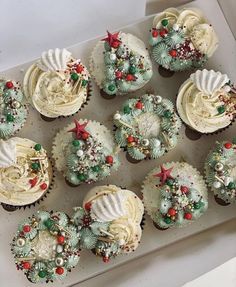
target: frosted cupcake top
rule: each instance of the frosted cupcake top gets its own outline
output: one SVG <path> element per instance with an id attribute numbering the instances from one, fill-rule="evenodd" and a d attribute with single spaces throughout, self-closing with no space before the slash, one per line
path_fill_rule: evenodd
<path id="1" fill-rule="evenodd" d="M 24 138 L 15 137 L 6 141 L 0 140 L 0 202 L 3 203 L 15 206 L 20 206 L 30 204 L 40 199 L 50 186 L 52 179 L 52 168 L 46 152 L 40 144 Z"/>
<path id="2" fill-rule="evenodd" d="M 113 139 L 112 135 L 106 127 L 97 122 L 93 121 L 80 119 L 79 121 L 75 119 L 74 122 L 57 134 L 54 140 L 53 151 L 53 155 L 57 169 L 62 172 L 66 178 L 71 184 L 76 185 L 83 183 L 92 183 L 101 180 L 110 175 L 110 173 L 118 168 L 119 164 L 117 153 L 118 151 Z"/>
<path id="3" fill-rule="evenodd" d="M 84 209 L 80 208 L 75 208 L 75 212 L 73 217 L 74 223 L 78 226 L 81 248 L 92 249 L 96 255 L 102 256 L 104 262 L 108 262 L 110 258 L 123 253 L 129 253 L 133 251 L 138 247 L 142 233 L 141 226 L 140 226 L 144 211 L 143 205 L 140 199 L 131 191 L 112 185 L 95 187 L 87 194 L 83 202 Z"/>
<path id="4" fill-rule="evenodd" d="M 60 280 L 64 279 L 69 271 L 79 263 L 80 255 L 78 245 L 78 238 L 75 226 L 72 225 L 69 218 L 65 213 L 61 212 L 50 213 L 45 211 L 39 211 L 31 217 L 27 218 L 20 223 L 11 245 L 16 265 L 18 270 L 22 270 L 25 274 L 28 280 L 33 283 L 47 283 L 56 280 Z"/>
<path id="5" fill-rule="evenodd" d="M 233 142 L 227 141 L 221 142 L 216 142 L 214 149 L 210 151 L 207 157 L 205 165 L 205 171 L 206 181 L 216 197 L 223 200 L 226 203 L 232 203 L 236 202 L 236 145 L 234 141 Z"/>
<path id="6" fill-rule="evenodd" d="M 114 116 L 114 123 L 117 128 L 115 135 L 115 139 L 118 145 L 127 148 L 127 151 L 131 157 L 137 160 L 142 160 L 146 158 L 159 158 L 166 152 L 173 148 L 177 145 L 177 134 L 181 126 L 181 121 L 174 111 L 174 107 L 171 101 L 158 95 L 146 94 L 140 97 L 127 100 L 123 105 L 122 110 L 116 112 Z"/>
<path id="7" fill-rule="evenodd" d="M 50 118 L 55 118 L 59 116 L 66 116 L 71 115 L 78 111 L 87 98 L 88 94 L 88 86 L 89 74 L 85 66 L 80 61 L 73 58 L 71 53 L 65 49 L 58 49 L 45 51 L 37 62 L 30 66 L 25 75 L 24 80 L 24 86 L 23 86 L 25 95 L 34 107 L 43 115 Z"/>
<path id="8" fill-rule="evenodd" d="M 126 94 L 141 88 L 149 81 L 152 76 L 152 64 L 147 50 L 143 42 L 132 34 L 120 32 L 112 34 L 108 32 L 108 37 L 97 43 L 92 53 L 90 62 L 91 66 L 91 71 L 98 85 L 103 91 L 109 95 Z"/>
<path id="9" fill-rule="evenodd" d="M 235 115 L 235 108 L 236 100 L 235 96 L 236 92 L 227 75 L 211 70 L 209 71 L 205 69 L 201 71 L 199 70 L 192 74 L 189 79 L 184 82 L 181 86 L 178 93 L 176 105 L 177 105 L 177 110 L 182 120 L 191 128 L 202 133 L 211 133 L 228 126 L 232 121 Z"/>
<path id="10" fill-rule="evenodd" d="M 5 81 L 0 79 L 0 139 L 6 139 L 15 134 L 24 124 L 26 120 L 28 114 L 28 110 L 25 104 L 24 98 L 19 82 L 9 80 Z"/>
<path id="11" fill-rule="evenodd" d="M 167 69 L 174 71 L 181 71 L 193 68 L 200 68 L 213 54 L 218 46 L 218 38 L 214 30 L 203 15 L 201 11 L 195 8 L 186 8 L 179 10 L 175 8 L 169 8 L 156 16 L 153 21 L 153 26 L 150 37 L 149 42 L 153 49 L 152 53 L 155 61 L 160 65 Z"/>
<path id="12" fill-rule="evenodd" d="M 187 163 L 174 162 L 170 163 L 166 163 L 151 171 L 144 180 L 142 189 L 144 205 L 146 210 L 153 220 L 160 228 L 165 229 L 176 226 L 179 227 L 197 219 L 205 212 L 208 206 L 207 195 L 207 189 L 203 178 L 197 170 Z"/>

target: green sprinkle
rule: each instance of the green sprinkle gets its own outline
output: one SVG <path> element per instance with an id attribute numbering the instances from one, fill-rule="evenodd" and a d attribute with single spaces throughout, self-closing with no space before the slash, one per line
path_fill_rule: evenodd
<path id="1" fill-rule="evenodd" d="M 199 202 L 198 202 L 194 204 L 194 209 L 200 209 L 202 204 Z"/>
<path id="2" fill-rule="evenodd" d="M 72 143 L 73 146 L 78 147 L 80 146 L 80 141 L 78 140 L 73 140 Z"/>
<path id="3" fill-rule="evenodd" d="M 85 87 L 88 83 L 88 81 L 84 79 L 82 81 L 82 87 Z"/>
<path id="4" fill-rule="evenodd" d="M 86 176 L 83 174 L 78 174 L 78 176 L 77 176 L 80 181 L 85 181 L 86 180 Z"/>
<path id="5" fill-rule="evenodd" d="M 172 179 L 167 179 L 166 182 L 167 185 L 171 187 L 173 186 L 174 182 Z"/>
<path id="6" fill-rule="evenodd" d="M 164 117 L 167 118 L 171 118 L 172 114 L 169 110 L 166 110 L 164 113 Z"/>
<path id="7" fill-rule="evenodd" d="M 219 106 L 217 109 L 218 113 L 221 114 L 225 112 L 225 106 Z"/>
<path id="8" fill-rule="evenodd" d="M 38 275 L 41 279 L 42 278 L 46 277 L 46 271 L 41 270 L 42 271 L 39 271 Z"/>
<path id="9" fill-rule="evenodd" d="M 45 222 L 44 220 L 44 225 L 49 229 L 53 226 L 54 222 L 53 220 L 49 218 L 49 220 L 48 218 Z"/>
<path id="10" fill-rule="evenodd" d="M 31 168 L 34 170 L 38 170 L 40 166 L 39 163 L 35 162 L 31 164 Z"/>
<path id="11" fill-rule="evenodd" d="M 162 26 L 164 26 L 164 27 L 168 25 L 168 23 L 169 23 L 167 19 L 163 19 L 161 22 Z"/>
<path id="12" fill-rule="evenodd" d="M 36 151 L 40 151 L 42 147 L 41 144 L 36 144 L 34 147 L 34 148 Z"/>
<path id="13" fill-rule="evenodd" d="M 9 114 L 7 114 L 6 118 L 7 122 L 13 122 L 14 120 L 14 119 L 13 115 Z"/>
<path id="14" fill-rule="evenodd" d="M 234 189 L 236 186 L 234 182 L 230 182 L 227 187 L 230 189 Z"/>
<path id="15" fill-rule="evenodd" d="M 131 74 L 135 74 L 137 69 L 136 68 L 135 66 L 131 66 L 129 69 L 129 71 Z"/>
<path id="16" fill-rule="evenodd" d="M 99 167 L 101 166 L 96 165 L 98 166 L 93 166 L 92 169 L 92 171 L 97 172 L 99 172 L 101 168 Z"/>
<path id="17" fill-rule="evenodd" d="M 166 224 L 170 224 L 171 222 L 171 221 L 170 217 L 166 217 L 165 216 L 164 221 Z"/>
<path id="18" fill-rule="evenodd" d="M 72 73 L 71 75 L 71 79 L 74 81 L 77 81 L 79 77 L 80 76 L 76 73 Z"/>
<path id="19" fill-rule="evenodd" d="M 131 108 L 129 106 L 125 106 L 124 108 L 124 112 L 125 114 L 129 114 L 131 112 Z"/>
<path id="20" fill-rule="evenodd" d="M 112 92 L 113 91 L 117 88 L 116 87 L 114 84 L 112 84 L 108 86 L 108 90 Z"/>

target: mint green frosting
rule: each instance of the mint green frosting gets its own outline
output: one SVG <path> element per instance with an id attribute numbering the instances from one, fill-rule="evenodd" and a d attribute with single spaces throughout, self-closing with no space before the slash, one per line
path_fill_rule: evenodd
<path id="1" fill-rule="evenodd" d="M 184 34 L 182 30 L 177 31 L 171 30 L 173 31 L 170 31 L 164 39 L 165 42 L 168 46 L 173 47 L 177 45 L 183 44 L 185 40 L 184 38 Z"/>

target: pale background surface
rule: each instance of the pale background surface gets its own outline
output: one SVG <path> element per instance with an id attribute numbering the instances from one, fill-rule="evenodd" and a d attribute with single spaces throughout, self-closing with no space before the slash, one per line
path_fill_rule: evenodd
<path id="1" fill-rule="evenodd" d="M 111 30 L 132 22 L 144 16 L 145 10 L 145 0 L 98 0 L 91 0 L 87 2 L 79 0 L 59 0 L 55 1 L 37 0 L 1 0 L 1 8 L 2 12 L 0 19 L 0 33 L 1 37 L 0 48 L 0 67 L 1 71 L 37 57 L 43 50 L 54 47 L 62 47 L 103 34 L 107 27 Z M 83 283 L 79 287 L 120 286 L 126 287 L 135 286 L 148 286 L 173 287 L 181 286 L 186 282 L 195 278 L 228 260 L 236 255 L 236 219 L 228 223 L 180 242 L 128 264 Z M 236 0 L 221 0 L 221 5 L 224 5 L 224 10 L 233 31 L 235 25 L 232 6 Z M 153 13 L 168 3 L 182 3 L 188 1 L 175 1 L 171 0 L 159 1 L 151 0 L 146 12 Z M 206 287 L 210 286 L 214 282 L 210 282 Z M 9 276 L 13 271 L 9 269 Z M 158 5 L 154 2 L 162 2 Z M 1 233 L 5 231 L 1 228 Z"/>

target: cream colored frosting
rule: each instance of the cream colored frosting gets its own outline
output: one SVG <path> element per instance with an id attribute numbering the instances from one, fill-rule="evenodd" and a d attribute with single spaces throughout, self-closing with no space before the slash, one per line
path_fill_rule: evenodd
<path id="1" fill-rule="evenodd" d="M 10 139 L 5 141 L 4 140 L 0 140 L 0 168 L 5 168 L 11 166 L 11 165 L 16 163 L 16 145 L 14 139 Z"/>
<path id="2" fill-rule="evenodd" d="M 232 119 L 232 115 L 227 115 L 226 112 L 220 114 L 218 111 L 218 107 L 222 106 L 224 104 L 220 98 L 221 97 L 229 98 L 230 96 L 229 92 L 225 89 L 223 87 L 225 83 L 225 75 L 220 74 L 219 77 L 216 76 L 212 78 L 208 76 L 212 74 L 211 71 L 204 70 L 202 71 L 197 71 L 195 74 L 191 75 L 191 78 L 184 82 L 180 88 L 177 99 L 177 109 L 180 116 L 184 122 L 192 128 L 200 132 L 205 133 L 211 133 L 216 131 L 227 126 L 231 123 Z M 221 85 L 216 84 L 221 82 Z M 209 93 L 209 88 L 212 93 Z M 214 89 L 210 89 L 211 86 Z"/>
<path id="3" fill-rule="evenodd" d="M 16 152 L 16 163 L 6 168 L 0 168 L 0 202 L 16 206 L 26 205 L 32 203 L 36 201 L 47 191 L 40 188 L 41 183 L 46 183 L 48 187 L 51 183 L 52 175 L 52 170 L 51 165 L 47 157 L 46 151 L 42 148 L 40 152 L 37 152 L 33 149 L 36 143 L 30 140 L 17 137 L 10 139 L 15 142 Z M 29 166 L 32 162 L 29 158 L 35 158 L 40 157 L 41 164 L 42 168 L 37 174 L 33 173 Z M 30 180 L 34 179 L 37 175 L 37 182 L 34 187 L 31 187 Z"/>
<path id="4" fill-rule="evenodd" d="M 50 50 L 42 55 L 41 59 L 36 63 L 30 66 L 25 75 L 23 85 L 25 96 L 39 112 L 45 116 L 53 118 L 60 116 L 64 116 L 71 115 L 78 111 L 87 98 L 87 86 L 82 86 L 82 80 L 89 80 L 89 74 L 85 66 L 83 72 L 79 76 L 78 81 L 72 81 L 70 78 L 70 66 L 77 63 L 80 64 L 79 60 L 74 60 L 69 52 L 64 49 L 62 50 L 56 49 L 54 53 Z"/>
<path id="5" fill-rule="evenodd" d="M 142 231 L 140 225 L 143 216 L 144 210 L 143 205 L 141 201 L 133 192 L 128 190 L 122 189 L 114 185 L 110 185 L 106 186 L 100 186 L 96 187 L 89 191 L 83 202 L 84 207 L 87 202 L 91 202 L 91 214 L 95 214 L 93 208 L 97 209 L 96 201 L 100 200 L 101 198 L 106 197 L 112 194 L 114 195 L 120 192 L 120 198 L 122 198 L 122 208 L 119 206 L 121 202 L 119 201 L 111 203 L 109 201 L 109 209 L 112 208 L 115 210 L 117 209 L 125 211 L 123 215 L 111 221 L 111 224 L 108 231 L 113 235 L 115 239 L 119 241 L 122 246 L 125 253 L 129 252 L 137 248 L 142 234 Z M 108 205 L 104 205 L 105 211 Z M 99 211 L 102 212 L 102 210 Z"/>

